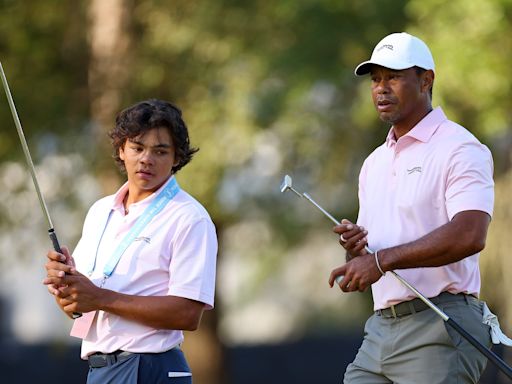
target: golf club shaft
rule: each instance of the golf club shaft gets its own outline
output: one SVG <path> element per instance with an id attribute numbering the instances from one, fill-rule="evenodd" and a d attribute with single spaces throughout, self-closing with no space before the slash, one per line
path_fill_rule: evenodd
<path id="1" fill-rule="evenodd" d="M 301 194 L 294 190 L 295 189 L 289 188 L 298 195 L 305 198 L 318 209 L 326 216 L 336 225 L 340 225 L 340 222 L 337 220 L 330 214 L 312 199 L 309 194 L 305 193 Z M 336 283 L 339 284 L 343 278 L 345 276 L 341 275 L 340 275 L 335 278 Z"/>
<path id="2" fill-rule="evenodd" d="M 495 364 L 497 368 L 503 372 L 508 378 L 512 380 L 512 368 L 503 360 L 490 349 L 483 345 L 464 329 L 457 323 L 450 318 L 445 322 L 449 325 L 454 329 L 461 335 L 493 363 Z"/>
<path id="3" fill-rule="evenodd" d="M 413 286 L 403 278 L 394 271 L 390 271 L 400 282 L 413 292 L 426 304 L 438 314 L 445 322 L 450 318 L 427 298 L 423 295 Z M 306 193 L 302 193 L 302 196 L 306 198 L 307 200 L 321 211 L 327 217 L 335 224 L 340 225 L 340 222 L 337 220 L 315 201 Z M 365 245 L 366 252 L 372 254 L 375 252 Z M 344 276 L 339 276 L 335 279 L 338 284 Z"/>
<path id="4" fill-rule="evenodd" d="M 54 250 L 59 253 L 63 253 L 58 240 L 48 209 L 40 188 L 36 174 L 35 169 L 25 136 L 21 124 L 7 80 L 2 64 L 0 63 L 0 75 L 5 92 L 17 131 L 25 157 L 39 201 L 40 205 L 49 227 L 48 234 L 52 243 Z M 82 315 L 79 313 L 73 313 L 73 318 L 77 318 Z"/>
<path id="5" fill-rule="evenodd" d="M 340 225 L 340 222 L 337 220 L 330 214 L 312 199 L 309 194 L 306 193 L 302 193 L 303 198 L 304 197 L 312 204 L 316 207 L 330 219 L 334 224 L 339 225 Z"/>
<path id="6" fill-rule="evenodd" d="M 48 227 L 53 230 L 53 225 L 48 209 L 40 189 L 31 155 L 29 150 L 21 124 L 7 81 L 1 62 L 0 63 L 0 73 L 3 85 L 14 121 L 20 141 L 34 186 L 44 215 L 48 223 Z"/>
<path id="7" fill-rule="evenodd" d="M 490 349 L 486 347 L 477 340 L 444 312 L 416 289 L 402 277 L 393 271 L 390 271 L 400 282 L 413 292 L 427 305 L 433 310 L 449 325 L 461 335 L 479 351 L 490 360 L 506 375 L 512 380 L 512 368 L 506 364 L 503 360 Z"/>
<path id="8" fill-rule="evenodd" d="M 415 293 L 417 297 L 421 300 L 445 321 L 449 325 L 454 329 L 479 351 L 496 365 L 496 367 L 511 379 L 512 379 L 512 368 L 506 364 L 503 360 L 490 349 L 486 347 L 477 340 L 457 323 L 408 282 L 394 271 L 388 271 L 410 290 Z M 338 225 L 340 224 L 335 218 L 326 211 L 306 193 L 301 193 L 305 198 L 322 212 L 327 217 L 333 222 Z M 365 250 L 369 253 L 375 253 L 369 247 L 365 246 Z M 338 276 L 335 281 L 339 284 L 343 276 Z"/>

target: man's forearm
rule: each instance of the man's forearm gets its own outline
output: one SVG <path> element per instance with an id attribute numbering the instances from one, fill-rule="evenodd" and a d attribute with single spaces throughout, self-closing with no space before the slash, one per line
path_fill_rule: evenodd
<path id="1" fill-rule="evenodd" d="M 140 296 L 128 295 L 104 289 L 103 294 L 99 301 L 98 309 L 158 329 L 195 330 L 199 325 L 202 314 L 204 308 L 204 304 L 196 301 L 174 296 Z"/>
<path id="2" fill-rule="evenodd" d="M 453 220 L 419 239 L 412 242 L 380 250 L 378 254 L 380 264 L 384 271 L 420 267 L 436 267 L 456 262 L 481 251 L 484 247 L 490 218 L 486 213 L 479 211 L 465 211 L 456 215 Z"/>

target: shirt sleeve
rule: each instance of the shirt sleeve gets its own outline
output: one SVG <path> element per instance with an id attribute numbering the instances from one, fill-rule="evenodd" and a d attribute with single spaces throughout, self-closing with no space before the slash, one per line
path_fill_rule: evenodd
<path id="1" fill-rule="evenodd" d="M 447 212 L 450 220 L 458 213 L 462 211 L 473 210 L 477 210 L 485 212 L 492 216 L 493 212 L 494 198 L 493 162 L 491 153 L 487 147 L 477 142 L 471 142 L 459 146 L 453 153 L 449 161 L 446 184 L 446 190 L 445 195 Z"/>
<path id="2" fill-rule="evenodd" d="M 214 298 L 216 267 L 216 261 L 218 244 L 214 225 L 208 218 L 201 218 L 182 229 L 175 238 L 172 245 L 172 257 L 169 268 L 170 276 L 168 294 L 202 302 L 206 304 L 206 309 L 212 309 L 214 304 Z"/>
<path id="3" fill-rule="evenodd" d="M 368 159 L 366 159 L 362 167 L 359 175 L 358 184 L 358 192 L 359 208 L 357 222 L 358 225 L 366 226 L 368 225 L 366 215 L 366 209 L 365 211 L 366 206 L 365 201 L 366 197 L 365 188 L 366 186 L 367 168 Z"/>
<path id="4" fill-rule="evenodd" d="M 72 253 L 73 258 L 75 262 L 77 271 L 83 274 L 87 274 L 88 272 L 87 260 L 86 256 L 88 252 L 88 248 L 87 246 L 89 242 L 85 237 L 87 233 L 91 231 L 91 220 L 93 216 L 93 206 L 89 210 L 84 221 L 81 237 Z"/>

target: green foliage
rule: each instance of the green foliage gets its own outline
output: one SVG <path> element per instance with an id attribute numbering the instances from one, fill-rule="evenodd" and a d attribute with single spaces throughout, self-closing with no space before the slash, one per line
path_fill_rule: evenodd
<path id="1" fill-rule="evenodd" d="M 449 117 L 466 127 L 491 148 L 495 163 L 496 184 L 495 215 L 489 231 L 487 245 L 481 256 L 481 266 L 483 273 L 483 295 L 495 312 L 509 320 L 511 316 L 510 301 L 505 298 L 502 293 L 507 291 L 507 279 L 501 272 L 508 269 L 508 247 L 506 234 L 510 225 L 510 200 L 509 196 L 512 135 L 512 116 L 510 112 L 510 103 L 512 92 L 509 64 L 512 50 L 511 32 L 512 4 L 510 0 L 475 1 L 453 0 L 448 2 L 440 0 L 431 1 L 411 0 L 407 6 L 407 13 L 411 20 L 410 31 L 420 36 L 429 44 L 436 62 L 436 77 L 434 91 L 434 102 L 442 105 Z M 497 286 L 505 288 L 496 291 Z"/>
<path id="2" fill-rule="evenodd" d="M 282 1 L 276 4 L 261 1 L 251 2 L 225 0 L 216 2 L 169 2 L 137 1 L 130 5 L 132 47 L 125 65 L 132 75 L 123 94 L 122 106 L 147 97 L 158 97 L 172 100 L 182 107 L 194 142 L 201 150 L 187 172 L 181 176 L 185 185 L 193 184 L 196 195 L 209 206 L 219 220 L 229 219 L 234 214 L 218 203 L 217 192 L 224 181 L 224 173 L 243 172 L 254 160 L 255 138 L 263 131 L 273 131 L 267 138 L 278 141 L 279 162 L 284 171 L 299 173 L 307 186 L 315 186 L 330 196 L 330 189 L 343 189 L 343 180 L 348 177 L 353 185 L 356 175 L 352 169 L 366 154 L 366 140 L 361 140 L 356 128 L 367 122 L 353 120 L 351 110 L 357 103 L 357 84 L 352 73 L 354 65 L 368 55 L 369 47 L 388 28 L 401 29 L 404 22 L 403 9 L 404 1 L 382 1 L 379 8 L 372 6 L 372 1 L 344 2 L 328 1 Z M 0 30 L 3 36 L 0 53 L 29 143 L 37 143 L 36 158 L 51 150 L 74 150 L 66 144 L 74 136 L 93 132 L 88 124 L 87 54 L 87 2 L 62 5 L 58 2 L 36 1 L 31 3 L 7 2 L 2 6 Z M 19 158 L 15 129 L 4 129 L 1 134 L 0 159 Z M 0 110 L 0 118 L 10 127 L 9 112 L 5 105 Z M 354 214 L 355 187 L 348 204 L 340 208 L 344 211 L 350 206 Z M 282 170 L 274 167 L 272 181 L 278 185 Z M 331 208 L 340 209 L 334 198 Z M 63 12 L 53 12 L 57 6 Z"/>
<path id="3" fill-rule="evenodd" d="M 267 176 L 264 181 L 278 185 L 283 172 L 297 172 L 306 180 L 305 186 L 315 186 L 329 196 L 329 189 L 343 189 L 344 179 L 350 175 L 352 187 L 349 202 L 342 210 L 354 214 L 355 188 L 352 166 L 364 157 L 368 143 L 360 138 L 356 128 L 364 123 L 352 120 L 351 109 L 358 101 L 357 94 L 358 84 L 353 75 L 353 68 L 357 62 L 367 57 L 370 45 L 388 28 L 401 29 L 403 25 L 403 2 L 381 1 L 382 8 L 373 7 L 370 1 L 343 3 L 331 1 L 282 1 L 277 4 L 260 1 L 253 2 L 227 1 L 192 3 L 178 0 L 171 6 L 166 3 L 140 2 L 134 10 L 136 29 L 142 37 L 137 43 L 138 58 L 134 64 L 133 72 L 142 74 L 132 85 L 139 96 L 156 93 L 175 100 L 183 107 L 192 130 L 192 136 L 202 148 L 188 174 L 191 178 L 203 180 L 202 187 L 196 187 L 201 197 L 220 219 L 231 208 L 218 205 L 217 196 L 211 194 L 227 181 L 224 173 L 241 174 L 260 160 L 255 158 L 255 142 L 259 136 L 272 140 L 281 167 L 271 170 L 266 169 Z M 246 202 L 254 197 L 268 202 L 269 190 L 262 191 L 265 196 L 238 188 Z M 331 198 L 333 208 L 340 209 L 338 202 Z M 361 32 L 361 25 L 369 25 L 368 31 Z M 261 182 L 257 175 L 253 175 L 254 184 Z"/>
<path id="4" fill-rule="evenodd" d="M 53 133 L 52 139 L 56 139 L 60 152 L 64 147 L 65 140 L 60 141 L 59 137 L 69 138 L 77 135 L 86 123 L 88 114 L 87 81 L 87 50 L 84 5 L 51 0 L 28 2 L 4 1 L 0 6 L 0 56 L 27 139 L 32 145 L 35 157 L 42 158 L 49 148 L 38 148 L 36 144 L 41 138 Z M 12 158 L 21 158 L 22 152 L 17 150 L 19 146 L 15 127 L 3 91 L 0 106 L 0 120 L 2 124 L 0 135 L 0 161 Z"/>
<path id="5" fill-rule="evenodd" d="M 512 121 L 510 110 L 511 86 L 509 62 L 512 49 L 512 42 L 510 38 L 512 13 L 512 2 L 508 0 L 476 1 L 453 0 L 449 2 L 412 0 L 406 8 L 412 20 L 411 31 L 423 37 L 428 43 L 434 55 L 437 67 L 434 100 L 445 108 L 449 117 L 465 126 L 493 149 L 498 170 L 502 171 L 510 165 L 510 144 L 505 147 L 497 144 L 509 134 Z"/>
<path id="6" fill-rule="evenodd" d="M 182 108 L 193 145 L 201 147 L 191 164 L 178 174 L 179 182 L 208 208 L 216 223 L 221 241 L 229 244 L 234 255 L 244 254 L 240 245 L 254 244 L 249 254 L 263 262 L 254 264 L 250 287 L 257 291 L 271 275 L 287 269 L 291 252 L 307 246 L 311 232 L 324 226 L 328 237 L 330 223 L 312 207 L 294 197 L 278 193 L 281 178 L 289 172 L 299 190 L 308 192 L 335 216 L 355 219 L 357 208 L 357 175 L 363 160 L 374 147 L 382 142 L 389 128 L 378 121 L 370 99 L 368 79 L 353 76 L 355 65 L 369 57 L 376 42 L 388 33 L 406 30 L 423 38 L 431 47 L 437 64 L 434 103 L 441 104 L 451 118 L 463 124 L 492 147 L 501 167 L 507 167 L 509 145 L 500 153 L 496 141 L 503 145 L 511 123 L 509 110 L 511 87 L 508 65 L 512 42 L 510 38 L 512 2 L 508 0 L 471 1 L 411 0 L 283 0 L 272 2 L 260 0 L 174 1 L 126 0 L 130 49 L 123 62 L 130 76 L 120 95 L 122 107 L 151 96 L 171 100 Z M 36 163 L 53 153 L 79 153 L 83 158 L 77 163 L 97 167 L 97 158 L 110 155 L 97 148 L 99 139 L 91 121 L 91 112 L 88 1 L 62 2 L 54 0 L 12 1 L 0 2 L 0 56 Z M 7 104 L 3 96 L 0 100 L 0 166 L 1 175 L 12 175 L 10 161 L 23 157 Z M 245 222 L 245 234 L 266 227 L 266 235 L 251 242 L 223 238 L 225 232 Z M 76 203 L 76 193 L 63 185 L 51 198 L 56 202 L 61 198 L 82 209 L 86 202 Z M 84 186 L 98 173 L 99 180 L 111 179 L 113 174 L 97 168 L 89 169 Z"/>

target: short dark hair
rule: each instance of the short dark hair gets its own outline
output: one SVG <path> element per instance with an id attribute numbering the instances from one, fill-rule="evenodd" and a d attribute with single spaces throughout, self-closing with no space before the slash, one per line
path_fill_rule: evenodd
<path id="1" fill-rule="evenodd" d="M 117 114 L 115 121 L 115 126 L 109 133 L 114 151 L 113 156 L 122 173 L 126 171 L 124 161 L 119 158 L 119 149 L 125 144 L 126 140 L 136 137 L 154 128 L 167 128 L 173 141 L 177 163 L 172 169 L 173 174 L 177 173 L 181 168 L 191 161 L 192 157 L 199 149 L 191 147 L 187 127 L 182 117 L 182 112 L 178 107 L 171 103 L 166 101 L 155 99 L 149 99 L 137 103 L 123 110 Z"/>

